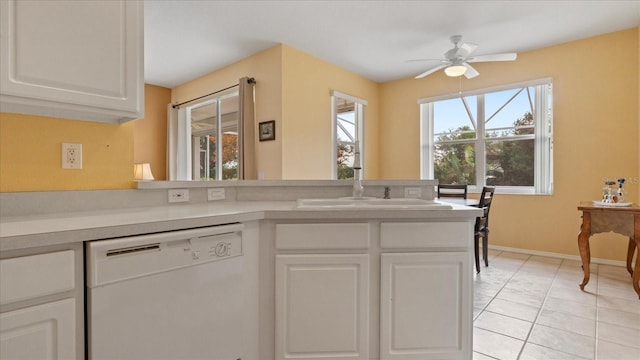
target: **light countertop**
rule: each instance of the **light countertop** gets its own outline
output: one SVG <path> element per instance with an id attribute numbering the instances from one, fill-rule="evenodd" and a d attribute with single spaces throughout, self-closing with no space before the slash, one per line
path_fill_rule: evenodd
<path id="1" fill-rule="evenodd" d="M 269 219 L 284 220 L 307 219 L 317 221 L 337 219 L 342 220 L 364 221 L 370 219 L 399 219 L 418 220 L 452 218 L 474 218 L 480 210 L 452 204 L 452 210 L 404 209 L 348 209 L 340 210 L 332 209 L 310 210 L 296 208 L 296 201 L 223 201 L 182 205 L 176 204 L 161 206 L 77 212 L 63 212 L 52 214 L 20 216 L 3 216 L 0 222 L 0 251 L 6 251 L 27 248 L 103 239 L 221 224 Z"/>

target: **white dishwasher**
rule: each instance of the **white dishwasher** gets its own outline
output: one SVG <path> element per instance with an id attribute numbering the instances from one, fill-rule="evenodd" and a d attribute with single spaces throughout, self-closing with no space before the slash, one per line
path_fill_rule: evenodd
<path id="1" fill-rule="evenodd" d="M 92 360 L 135 359 L 186 359 L 235 360 L 243 357 L 243 301 L 242 297 L 243 275 L 242 224 L 225 225 L 98 241 L 87 243 L 87 308 L 88 356 Z"/>

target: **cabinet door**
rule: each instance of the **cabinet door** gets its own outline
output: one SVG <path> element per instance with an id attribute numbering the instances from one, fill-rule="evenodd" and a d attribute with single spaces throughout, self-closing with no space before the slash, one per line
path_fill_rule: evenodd
<path id="1" fill-rule="evenodd" d="M 33 2 L 8 0 L 1 2 L 1 72 L 0 80 L 3 111 L 108 122 L 139 118 L 143 113 L 143 20 L 142 1 L 114 0 L 74 1 L 41 1 Z"/>
<path id="2" fill-rule="evenodd" d="M 381 316 L 380 343 L 381 359 L 470 359 L 472 346 L 472 292 L 471 254 L 464 252 L 435 252 L 431 253 L 386 253 L 381 255 Z"/>
<path id="3" fill-rule="evenodd" d="M 75 322 L 76 306 L 75 299 L 67 299 L 30 307 L 0 314 L 0 359 L 76 359 L 76 333 Z"/>
<path id="4" fill-rule="evenodd" d="M 309 255 L 276 255 L 276 359 L 368 359 L 369 267 L 369 256 L 365 254 L 343 255 L 307 254 Z"/>

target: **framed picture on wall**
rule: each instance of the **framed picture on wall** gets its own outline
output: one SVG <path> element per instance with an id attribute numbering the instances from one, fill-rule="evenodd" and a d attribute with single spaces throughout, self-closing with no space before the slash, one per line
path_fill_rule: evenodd
<path id="1" fill-rule="evenodd" d="M 272 121 L 260 122 L 259 125 L 259 140 L 262 141 L 266 141 L 275 140 L 275 120 L 270 120 Z"/>

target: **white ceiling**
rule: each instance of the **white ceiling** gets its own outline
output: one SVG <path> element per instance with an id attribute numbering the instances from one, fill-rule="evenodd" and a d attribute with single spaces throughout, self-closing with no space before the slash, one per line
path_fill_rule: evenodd
<path id="1" fill-rule="evenodd" d="M 478 44 L 475 55 L 505 52 L 521 52 L 638 26 L 640 22 L 640 0 L 536 1 L 513 0 L 491 1 L 371 1 L 348 0 L 338 1 L 280 1 L 144 0 L 145 22 L 145 82 L 171 88 L 278 44 L 283 43 L 378 82 L 416 76 L 431 64 L 405 61 L 420 58 L 441 58 L 443 53 L 452 47 L 448 37 L 458 34 L 463 35 L 463 41 Z"/>

